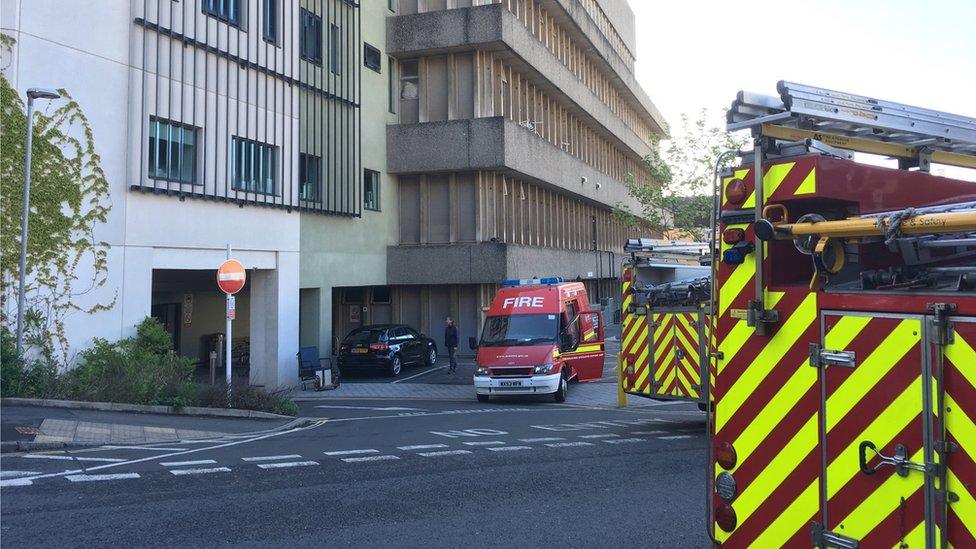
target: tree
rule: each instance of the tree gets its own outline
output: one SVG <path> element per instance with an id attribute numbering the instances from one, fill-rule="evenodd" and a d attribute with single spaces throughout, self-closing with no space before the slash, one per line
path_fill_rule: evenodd
<path id="1" fill-rule="evenodd" d="M 692 123 L 686 114 L 681 116 L 679 128 L 668 141 L 660 143 L 655 136 L 651 138 L 652 153 L 643 159 L 651 174 L 652 183 L 638 183 L 634 177 L 628 177 L 627 187 L 636 204 L 636 210 L 618 206 L 617 217 L 632 226 L 640 226 L 675 239 L 687 238 L 697 240 L 705 237 L 713 204 L 712 191 L 715 163 L 723 152 L 741 149 L 746 142 L 746 137 L 732 135 L 710 121 L 708 109 L 703 109 Z M 722 168 L 732 166 L 737 157 L 727 156 Z"/>
<path id="2" fill-rule="evenodd" d="M 95 240 L 95 226 L 106 221 L 111 205 L 108 199 L 109 186 L 94 144 L 92 128 L 77 102 L 64 90 L 58 90 L 62 97 L 50 113 L 35 111 L 33 130 L 31 202 L 27 263 L 25 330 L 27 343 L 37 348 L 49 359 L 59 358 L 64 365 L 68 360 L 68 346 L 64 321 L 72 313 L 92 313 L 112 307 L 115 302 L 79 305 L 80 298 L 107 282 L 107 243 Z M 18 271 L 21 236 L 20 214 L 23 194 L 23 170 L 26 147 L 26 111 L 24 103 L 4 74 L 0 71 L 0 115 L 2 122 L 0 145 L 0 262 L 0 322 L 8 328 L 16 322 Z M 7 55 L 15 44 L 12 37 L 0 34 L 0 46 Z"/>

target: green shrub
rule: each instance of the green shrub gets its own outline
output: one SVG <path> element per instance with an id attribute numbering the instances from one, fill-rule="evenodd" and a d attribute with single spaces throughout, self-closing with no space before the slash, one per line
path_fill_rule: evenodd
<path id="1" fill-rule="evenodd" d="M 269 391 L 262 388 L 248 385 L 234 385 L 231 397 L 231 408 L 246 409 L 274 413 L 284 415 L 296 416 L 300 413 L 297 404 L 287 397 L 289 389 L 281 389 Z M 227 395 L 224 387 L 200 384 L 196 398 L 197 405 L 207 407 L 228 407 Z"/>
<path id="2" fill-rule="evenodd" d="M 41 398 L 57 396 L 58 382 L 56 365 L 43 360 L 26 361 L 21 355 L 17 353 L 15 336 L 4 326 L 0 331 L 0 396 L 7 397 L 24 397 Z"/>

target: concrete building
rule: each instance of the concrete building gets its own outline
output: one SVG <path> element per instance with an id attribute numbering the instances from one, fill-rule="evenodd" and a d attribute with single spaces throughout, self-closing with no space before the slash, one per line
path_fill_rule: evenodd
<path id="1" fill-rule="evenodd" d="M 97 337 L 116 339 L 132 334 L 134 326 L 149 314 L 162 320 L 172 334 L 176 350 L 200 361 L 202 377 L 224 331 L 224 299 L 215 286 L 215 269 L 225 259 L 227 245 L 248 270 L 249 282 L 237 298 L 233 360 L 239 376 L 258 386 L 285 386 L 297 383 L 297 351 L 301 340 L 326 345 L 331 340 L 331 289 L 337 282 L 385 284 L 385 258 L 392 222 L 366 208 L 380 209 L 374 195 L 384 195 L 387 84 L 363 63 L 386 59 L 382 52 L 387 6 L 370 1 L 366 7 L 343 0 L 35 0 L 2 0 L 0 30 L 15 41 L 3 60 L 4 75 L 19 92 L 35 86 L 66 88 L 88 118 L 96 150 L 110 185 L 108 221 L 96 227 L 95 239 L 108 244 L 107 283 L 78 298 L 79 305 L 104 304 L 108 308 L 93 315 L 75 314 L 65 322 L 71 357 Z M 83 264 L 77 268 L 80 278 L 95 267 Z M 368 169 L 370 189 L 364 188 L 363 168 Z M 363 48 L 366 41 L 381 50 Z"/>
<path id="2" fill-rule="evenodd" d="M 624 182 L 628 176 L 647 184 L 651 177 L 641 159 L 650 152 L 649 137 L 666 135 L 666 123 L 633 76 L 636 40 L 633 14 L 625 0 L 399 0 L 398 12 L 387 25 L 387 49 L 397 61 L 399 81 L 397 122 L 387 128 L 388 169 L 398 177 L 399 201 L 398 243 L 390 247 L 387 267 L 388 281 L 394 288 L 395 318 L 437 334 L 445 316 L 459 317 L 462 340 L 478 333 L 482 314 L 500 280 L 553 275 L 586 281 L 593 300 L 617 296 L 620 253 L 630 231 L 611 214 L 614 207 L 631 201 Z"/>

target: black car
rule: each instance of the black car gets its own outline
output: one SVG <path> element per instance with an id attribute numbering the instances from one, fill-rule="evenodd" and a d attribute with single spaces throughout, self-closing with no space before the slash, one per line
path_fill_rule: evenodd
<path id="1" fill-rule="evenodd" d="M 338 363 L 341 369 L 382 370 L 390 376 L 398 376 L 405 365 L 433 365 L 437 358 L 437 349 L 434 340 L 405 325 L 386 324 L 366 326 L 354 330 L 348 334 L 340 344 L 338 354 Z"/>

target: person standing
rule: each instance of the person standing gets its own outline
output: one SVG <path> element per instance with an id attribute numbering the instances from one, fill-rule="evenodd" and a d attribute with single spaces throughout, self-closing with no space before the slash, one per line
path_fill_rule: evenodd
<path id="1" fill-rule="evenodd" d="M 451 317 L 447 317 L 446 322 L 444 341 L 449 354 L 449 368 L 448 373 L 452 374 L 456 372 L 457 363 L 456 356 L 459 338 L 458 330 L 454 323 L 454 321 Z"/>

